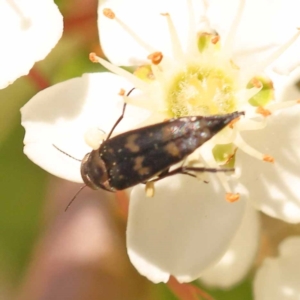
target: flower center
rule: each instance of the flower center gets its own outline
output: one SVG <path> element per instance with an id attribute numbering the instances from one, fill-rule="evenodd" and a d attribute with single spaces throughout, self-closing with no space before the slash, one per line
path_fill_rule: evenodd
<path id="1" fill-rule="evenodd" d="M 237 110 L 232 79 L 227 76 L 222 69 L 218 69 L 199 66 L 191 66 L 186 68 L 186 70 L 178 74 L 174 77 L 166 99 L 169 113 L 172 117 L 179 117 L 193 115 L 212 115 L 229 113 Z"/>
<path id="2" fill-rule="evenodd" d="M 265 118 L 277 110 L 295 105 L 298 101 L 284 101 L 284 103 L 274 103 L 274 89 L 270 80 L 259 75 L 281 55 L 300 35 L 299 31 L 267 58 L 258 63 L 240 67 L 236 66 L 232 60 L 234 40 L 246 0 L 240 0 L 235 17 L 224 41 L 220 41 L 221 37 L 212 30 L 206 15 L 206 5 L 204 5 L 204 11 L 199 23 L 196 24 L 191 1 L 187 1 L 189 25 L 187 35 L 188 39 L 186 45 L 182 44 L 170 14 L 166 13 L 161 14 L 166 19 L 171 41 L 171 54 L 158 51 L 139 36 L 108 8 L 104 13 L 107 17 L 116 21 L 148 53 L 149 64 L 137 66 L 133 74 L 115 66 L 102 59 L 97 57 L 97 61 L 113 72 L 126 78 L 143 93 L 124 98 L 124 102 L 152 111 L 153 115 L 141 125 L 146 125 L 169 118 L 200 115 L 204 116 L 224 114 L 236 111 L 245 111 L 245 117 L 223 130 L 203 145 L 188 158 L 184 163 L 203 163 L 209 167 L 218 168 L 220 165 L 234 167 L 236 150 L 240 150 L 262 161 L 273 163 L 274 159 L 272 156 L 259 152 L 244 141 L 240 132 L 247 130 L 259 130 L 265 127 L 267 123 Z M 227 193 L 229 201 L 234 201 L 238 198 L 238 194 L 232 194 L 231 189 L 225 174 L 217 173 L 219 178 Z"/>

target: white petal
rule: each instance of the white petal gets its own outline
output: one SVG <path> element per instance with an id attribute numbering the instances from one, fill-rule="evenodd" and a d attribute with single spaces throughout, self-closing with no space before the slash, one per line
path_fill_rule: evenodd
<path id="1" fill-rule="evenodd" d="M 242 14 L 241 22 L 238 25 L 233 47 L 234 53 L 233 57 L 235 62 L 241 67 L 246 65 L 250 67 L 253 63 L 257 64 L 260 61 L 264 61 L 276 48 L 284 43 L 293 35 L 300 24 L 298 12 L 300 9 L 300 2 L 296 0 L 292 0 L 287 3 L 285 0 L 280 0 L 276 1 L 270 0 L 252 0 L 250 1 L 245 1 L 245 8 Z M 212 26 L 221 36 L 221 41 L 225 38 L 228 32 L 233 19 L 236 14 L 239 0 L 226 1 L 214 0 L 209 0 L 210 6 L 208 14 Z M 299 55 L 291 55 L 287 53 L 285 57 L 290 59 L 289 63 L 295 62 L 299 61 Z"/>
<path id="2" fill-rule="evenodd" d="M 297 67 L 300 66 L 300 59 L 299 55 L 300 45 L 300 39 L 298 38 L 296 42 L 277 60 L 275 66 L 274 64 L 273 70 L 278 73 L 283 75 L 287 75 L 291 72 Z"/>
<path id="3" fill-rule="evenodd" d="M 1 43 L 0 54 L 0 88 L 4 88 L 20 76 L 27 74 L 35 62 L 44 58 L 56 44 L 62 35 L 63 27 L 63 18 L 53 0 L 27 0 L 19 1 L 9 0 L 0 2 L 0 39 Z"/>
<path id="4" fill-rule="evenodd" d="M 276 258 L 267 258 L 263 263 L 263 264 L 257 272 L 254 282 L 254 292 L 255 300 L 298 300 L 300 296 L 300 237 L 290 237 L 283 241 L 280 246 L 280 255 Z"/>
<path id="5" fill-rule="evenodd" d="M 241 150 L 237 152 L 237 169 L 240 168 L 241 176 L 241 181 L 249 190 L 250 199 L 252 200 L 256 208 L 273 217 L 279 218 L 285 221 L 293 223 L 300 222 L 300 197 L 299 193 L 300 179 L 300 150 L 299 152 L 300 138 L 299 132 L 300 124 L 300 105 L 295 106 L 281 111 L 279 114 L 268 117 L 268 124 L 266 128 L 262 130 L 244 132 L 243 135 L 246 142 L 261 152 L 273 156 L 275 160 L 274 164 L 261 161 L 248 155 L 244 154 Z"/>
<path id="6" fill-rule="evenodd" d="M 187 1 L 178 0 L 176 1 L 163 0 L 143 1 L 129 0 L 125 1 L 119 0 L 112 0 L 106 1 L 100 0 L 98 11 L 98 26 L 101 45 L 106 55 L 112 63 L 119 65 L 135 65 L 147 61 L 147 57 L 151 52 L 160 51 L 165 55 L 171 55 L 170 32 L 169 34 L 166 18 L 160 13 L 169 13 L 171 16 L 183 47 L 186 48 L 188 41 L 188 9 Z M 114 20 L 104 17 L 102 12 L 104 8 L 111 8 L 120 19 L 128 26 L 153 49 L 149 51 L 143 47 Z M 203 11 L 201 1 L 192 0 L 193 6 L 193 11 L 197 20 L 199 20 L 200 15 Z"/>
<path id="7" fill-rule="evenodd" d="M 243 218 L 245 207 L 245 198 L 235 203 L 228 203 L 225 199 L 225 193 L 218 180 L 215 176 L 209 176 L 209 184 L 200 182 L 193 178 L 182 175 L 176 175 L 157 182 L 155 186 L 156 190 L 154 198 L 146 198 L 143 184 L 133 188 L 130 201 L 128 226 L 127 231 L 127 247 L 130 260 L 140 273 L 156 283 L 168 281 L 170 275 L 174 276 L 181 282 L 191 281 L 199 277 L 200 273 L 217 261 L 223 255 L 239 227 Z M 241 185 L 238 190 L 243 191 Z"/>
<path id="8" fill-rule="evenodd" d="M 76 78 L 60 83 L 42 91 L 32 98 L 22 109 L 22 124 L 26 130 L 24 141 L 25 146 L 24 151 L 29 158 L 44 169 L 53 174 L 72 181 L 82 182 L 80 171 L 80 163 L 57 150 L 53 145 L 75 158 L 80 159 L 91 150 L 85 143 L 84 138 L 87 131 L 92 128 L 96 128 L 108 134 L 118 118 L 121 114 L 123 105 L 123 98 L 118 94 L 121 88 L 127 90 L 132 87 L 127 81 L 122 78 L 110 73 L 86 74 L 80 78 Z M 130 129 L 135 125 L 142 121 L 149 114 L 144 111 L 128 105 L 125 114 L 124 118 L 117 128 L 116 132 L 124 131 Z"/>
<path id="9" fill-rule="evenodd" d="M 300 76 L 300 67 L 298 67 L 292 72 L 287 76 L 279 75 L 276 73 L 271 73 L 273 83 L 275 87 L 276 87 L 274 91 L 275 93 L 275 99 L 279 101 L 297 100 L 300 99 L 300 90 L 298 86 L 299 86 Z"/>
<path id="10" fill-rule="evenodd" d="M 260 228 L 259 217 L 259 213 L 249 205 L 248 205 L 245 216 L 243 220 L 242 225 L 234 238 L 225 254 L 217 264 L 203 273 L 200 278 L 201 281 L 207 285 L 224 289 L 229 288 L 241 281 L 247 274 L 253 263 L 259 244 L 259 234 Z"/>

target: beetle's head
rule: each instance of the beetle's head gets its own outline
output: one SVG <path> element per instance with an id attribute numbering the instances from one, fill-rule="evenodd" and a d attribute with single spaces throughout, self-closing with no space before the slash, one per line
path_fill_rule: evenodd
<path id="1" fill-rule="evenodd" d="M 109 186 L 108 175 L 107 170 L 104 162 L 101 158 L 98 150 L 93 150 L 93 151 L 85 155 L 85 156 L 82 161 L 81 166 L 81 175 L 83 180 L 86 185 L 93 189 L 103 189 L 109 191 L 115 191 Z"/>

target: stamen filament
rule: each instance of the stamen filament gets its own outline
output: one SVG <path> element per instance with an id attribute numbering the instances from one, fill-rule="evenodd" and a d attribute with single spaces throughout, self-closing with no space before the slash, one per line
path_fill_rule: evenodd
<path id="1" fill-rule="evenodd" d="M 157 65 L 152 65 L 151 68 L 154 78 L 159 82 L 163 82 L 164 76 L 163 77 L 163 72 L 161 71 L 161 67 Z"/>
<path id="2" fill-rule="evenodd" d="M 299 100 L 293 100 L 291 101 L 284 101 L 277 103 L 273 103 L 267 106 L 267 109 L 272 112 L 276 112 L 275 111 L 291 107 L 295 105 L 299 104 Z"/>
<path id="3" fill-rule="evenodd" d="M 21 20 L 20 25 L 21 23 L 21 28 L 25 29 L 29 27 L 31 23 L 30 19 L 24 15 L 23 11 L 20 8 L 17 4 L 16 1 L 12 0 L 7 0 L 7 2 L 12 8 Z"/>
<path id="4" fill-rule="evenodd" d="M 237 29 L 241 19 L 245 4 L 245 0 L 240 0 L 239 3 L 235 17 L 232 23 L 229 31 L 226 38 L 225 39 L 224 46 L 224 50 L 225 54 L 229 57 L 232 52 L 232 50 Z"/>
<path id="5" fill-rule="evenodd" d="M 298 28 L 298 30 L 285 44 L 280 47 L 272 54 L 269 57 L 262 61 L 256 64 L 251 68 L 245 69 L 245 74 L 244 78 L 246 78 L 247 82 L 244 83 L 246 83 L 252 78 L 261 73 L 277 59 L 296 41 L 300 34 L 300 30 Z"/>
<path id="6" fill-rule="evenodd" d="M 161 103 L 156 101 L 158 99 L 153 99 L 152 96 L 151 90 L 152 90 L 158 86 L 156 85 L 152 86 L 150 82 L 148 89 L 149 90 L 144 90 L 142 94 L 138 94 L 133 96 L 123 98 L 125 103 L 148 110 L 152 112 L 155 112 L 155 114 L 148 118 L 151 120 L 151 123 L 155 122 L 159 122 L 162 120 L 161 119 L 160 113 L 164 115 L 163 111 L 167 110 L 162 107 Z M 159 115 L 160 117 L 160 118 L 156 119 L 154 115 Z M 144 101 L 146 97 L 149 101 Z M 149 125 L 148 119 L 146 123 L 147 124 L 148 123 Z M 142 125 L 145 126 L 147 125 Z"/>
<path id="7" fill-rule="evenodd" d="M 249 155 L 256 158 L 260 160 L 263 160 L 265 156 L 265 155 L 253 148 L 243 140 L 241 136 L 238 133 L 234 142 L 235 145 L 243 151 Z"/>
<path id="8" fill-rule="evenodd" d="M 134 40 L 148 52 L 150 53 L 155 52 L 155 50 L 151 45 L 146 42 L 133 30 L 127 25 L 119 18 L 116 16 L 112 19 L 114 20 L 131 36 Z"/>
<path id="9" fill-rule="evenodd" d="M 177 32 L 171 17 L 168 12 L 164 14 L 161 14 L 166 17 L 168 25 L 168 27 L 170 35 L 173 56 L 175 60 L 183 60 L 183 51 L 182 46 L 179 39 Z"/>
<path id="10" fill-rule="evenodd" d="M 300 30 L 298 28 L 298 30 L 284 45 L 280 47 L 267 59 L 262 63 L 259 64 L 262 69 L 264 69 L 268 66 L 270 65 L 280 56 L 296 41 L 300 34 Z"/>
<path id="11" fill-rule="evenodd" d="M 142 89 L 142 90 L 147 88 L 147 83 L 146 83 L 135 76 L 129 72 L 119 67 L 114 65 L 107 61 L 99 57 L 94 53 L 91 53 L 90 56 L 91 61 L 100 63 L 103 66 L 110 71 L 116 74 L 125 78 L 133 84 L 135 88 Z"/>
<path id="12" fill-rule="evenodd" d="M 188 23 L 189 21 L 188 28 L 188 33 L 187 52 L 185 52 L 191 54 L 195 54 L 199 53 L 197 45 L 197 40 L 196 22 L 193 7 L 192 1 L 191 0 L 187 0 L 188 16 Z M 205 4 L 202 5 L 205 7 Z M 202 0 L 204 1 L 206 0 Z"/>
<path id="13" fill-rule="evenodd" d="M 256 121 L 249 119 L 244 119 L 240 122 L 237 123 L 239 124 L 236 124 L 236 127 L 238 131 L 258 130 L 265 128 L 267 123 L 266 120 L 266 118 L 263 118 L 262 121 Z"/>

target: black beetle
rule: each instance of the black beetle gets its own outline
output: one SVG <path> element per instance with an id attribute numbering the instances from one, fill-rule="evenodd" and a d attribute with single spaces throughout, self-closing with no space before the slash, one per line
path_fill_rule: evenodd
<path id="1" fill-rule="evenodd" d="M 81 165 L 81 175 L 86 185 L 93 189 L 103 189 L 112 192 L 125 189 L 141 183 L 146 183 L 150 181 L 156 181 L 171 175 L 182 174 L 193 175 L 188 172 L 200 172 L 207 171 L 211 172 L 224 171 L 228 171 L 224 169 L 198 168 L 181 166 L 169 172 L 171 166 L 181 161 L 221 130 L 233 120 L 244 114 L 243 112 L 235 112 L 223 115 L 205 116 L 191 116 L 171 119 L 167 121 L 148 126 L 125 132 L 111 138 L 110 137 L 117 124 L 121 121 L 124 115 L 126 104 L 124 104 L 122 115 L 117 121 L 108 135 L 107 139 L 101 144 L 99 148 L 85 155 Z"/>

